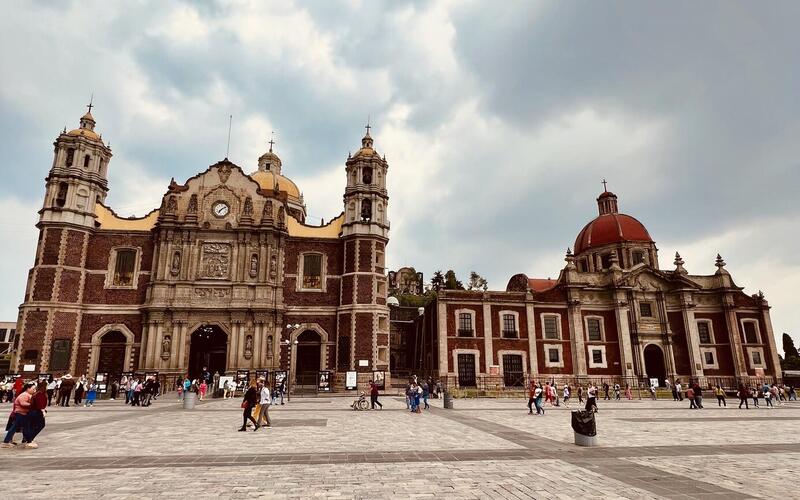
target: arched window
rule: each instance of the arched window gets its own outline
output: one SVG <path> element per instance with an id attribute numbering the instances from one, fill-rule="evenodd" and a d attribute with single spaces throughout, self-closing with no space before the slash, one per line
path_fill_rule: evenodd
<path id="1" fill-rule="evenodd" d="M 66 161 L 65 163 L 68 167 L 73 165 L 74 159 L 75 149 L 73 148 L 68 148 L 67 151 L 66 157 Z"/>
<path id="2" fill-rule="evenodd" d="M 60 182 L 58 190 L 56 197 L 55 202 L 58 207 L 63 207 L 66 203 L 68 188 L 68 184 L 65 182 Z"/>
<path id="3" fill-rule="evenodd" d="M 84 160 L 83 166 L 84 168 L 88 168 L 90 163 L 91 158 L 90 155 L 85 155 Z"/>
<path id="4" fill-rule="evenodd" d="M 367 222 L 371 221 L 372 217 L 372 205 L 370 199 L 364 199 L 361 203 L 361 217 L 362 221 Z"/>
<path id="5" fill-rule="evenodd" d="M 373 172 L 371 167 L 364 167 L 362 170 L 362 179 L 364 184 L 371 184 L 372 182 L 372 174 Z"/>

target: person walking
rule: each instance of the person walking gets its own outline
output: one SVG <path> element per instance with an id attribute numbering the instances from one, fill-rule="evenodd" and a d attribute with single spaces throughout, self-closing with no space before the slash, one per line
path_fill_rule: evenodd
<path id="1" fill-rule="evenodd" d="M 183 381 L 181 378 L 177 378 L 175 384 L 176 390 L 179 402 L 184 400 L 184 392 Z"/>
<path id="2" fill-rule="evenodd" d="M 563 396 L 564 406 L 569 409 L 569 401 L 571 393 L 570 392 L 570 388 L 568 384 L 565 384 L 563 388 Z"/>
<path id="3" fill-rule="evenodd" d="M 536 407 L 536 414 L 539 415 L 544 416 L 545 413 L 543 401 L 543 395 L 544 391 L 541 385 L 538 383 L 534 392 L 534 403 Z"/>
<path id="4" fill-rule="evenodd" d="M 718 384 L 714 390 L 715 395 L 718 401 L 718 406 L 722 406 L 727 407 L 725 395 L 725 391 Z"/>
<path id="5" fill-rule="evenodd" d="M 768 408 L 774 408 L 774 406 L 772 400 L 772 394 L 768 388 L 766 391 L 763 391 L 763 393 L 767 409 Z"/>
<path id="6" fill-rule="evenodd" d="M 86 389 L 86 379 L 85 375 L 82 375 L 77 384 L 75 388 L 74 397 L 74 403 L 77 407 L 82 405 L 84 393 Z"/>
<path id="7" fill-rule="evenodd" d="M 529 386 L 529 397 L 528 401 L 529 415 L 533 415 L 533 406 L 535 401 L 537 385 L 532 379 Z M 537 407 L 537 415 L 538 413 L 538 405 Z"/>
<path id="8" fill-rule="evenodd" d="M 615 399 L 616 401 L 620 401 L 621 397 L 621 388 L 619 384 L 620 383 L 615 383 L 614 388 L 614 393 Z"/>
<path id="9" fill-rule="evenodd" d="M 133 394 L 132 387 L 133 383 L 132 382 L 132 377 L 125 377 L 125 381 L 123 383 L 123 389 L 125 393 L 125 405 L 131 404 Z"/>
<path id="10" fill-rule="evenodd" d="M 579 400 L 579 404 L 583 404 L 584 400 L 583 397 L 584 391 L 582 385 L 579 384 L 577 388 L 578 398 Z"/>
<path id="11" fill-rule="evenodd" d="M 202 380 L 199 387 L 199 400 L 202 401 L 204 400 L 208 387 L 207 381 L 203 378 Z"/>
<path id="12" fill-rule="evenodd" d="M 741 409 L 743 403 L 745 405 L 745 409 L 749 409 L 748 400 L 749 394 L 749 390 L 745 385 L 740 383 L 737 394 L 740 400 L 739 407 L 737 408 Z"/>
<path id="13" fill-rule="evenodd" d="M 676 385 L 672 386 L 671 393 L 672 391 L 673 401 L 679 401 L 678 395 L 679 387 L 681 385 L 679 385 L 676 380 Z"/>
<path id="14" fill-rule="evenodd" d="M 258 386 L 260 390 L 260 410 L 258 415 L 256 431 L 260 427 L 266 426 L 267 427 L 271 427 L 271 420 L 268 412 L 271 401 L 271 395 L 269 389 L 269 383 L 268 385 L 264 379 L 259 379 Z M 262 421 L 266 421 L 266 425 L 262 425 Z"/>
<path id="15" fill-rule="evenodd" d="M 590 384 L 587 388 L 587 399 L 585 407 L 585 411 L 592 411 L 596 413 L 598 409 L 596 401 L 598 393 L 598 388 L 594 384 Z"/>
<path id="16" fill-rule="evenodd" d="M 41 381 L 38 385 L 36 391 L 32 397 L 28 415 L 29 425 L 29 434 L 27 438 L 27 447 L 32 448 L 38 448 L 38 444 L 35 441 L 36 436 L 45 428 L 45 417 L 47 405 L 47 382 Z"/>
<path id="17" fill-rule="evenodd" d="M 625 394 L 627 400 L 632 400 L 632 394 L 631 387 L 629 383 L 626 383 Z"/>
<path id="18" fill-rule="evenodd" d="M 67 373 L 62 379 L 61 385 L 59 389 L 59 406 L 65 407 L 69 407 L 70 398 L 75 382 L 71 375 L 72 374 Z"/>
<path id="19" fill-rule="evenodd" d="M 10 425 L 7 432 L 1 447 L 6 448 L 10 448 L 14 446 L 13 439 L 15 433 L 19 432 L 23 433 L 23 441 L 28 442 L 30 435 L 30 427 L 28 417 L 29 410 L 31 406 L 32 397 L 36 390 L 36 386 L 33 382 L 24 383 L 20 390 L 20 394 L 15 397 L 12 411 L 13 419 L 10 420 Z M 36 446 L 28 446 L 26 443 L 25 447 L 33 448 Z"/>
<path id="20" fill-rule="evenodd" d="M 543 390 L 544 390 L 544 402 L 553 404 L 552 403 L 551 387 L 550 382 L 546 382 L 546 383 Z"/>
<path id="21" fill-rule="evenodd" d="M 92 380 L 88 380 L 88 389 L 86 395 L 86 400 L 85 407 L 93 407 L 96 398 L 97 392 L 97 384 Z"/>
<path id="22" fill-rule="evenodd" d="M 653 400 L 657 400 L 657 389 L 655 385 L 651 385 L 650 387 L 651 399 Z"/>
<path id="23" fill-rule="evenodd" d="M 379 389 L 377 384 L 371 379 L 369 382 L 370 391 L 371 409 L 374 410 L 376 409 L 376 404 L 382 410 L 382 404 L 378 401 L 379 393 Z"/>
<path id="24" fill-rule="evenodd" d="M 46 385 L 46 389 L 47 405 L 50 406 L 57 386 L 56 381 L 51 374 Z"/>
<path id="25" fill-rule="evenodd" d="M 687 389 L 686 393 L 686 397 L 690 400 L 690 404 L 689 409 L 698 409 L 697 405 L 696 407 L 694 390 L 691 386 Z"/>
<path id="26" fill-rule="evenodd" d="M 111 388 L 110 396 L 110 400 L 116 400 L 119 390 L 119 385 L 117 381 L 116 380 L 111 383 L 110 390 Z"/>
<path id="27" fill-rule="evenodd" d="M 702 409 L 704 408 L 702 402 L 703 397 L 702 396 L 702 390 L 700 386 L 696 381 L 692 386 L 692 387 L 694 391 L 695 403 L 698 409 Z"/>
<path id="28" fill-rule="evenodd" d="M 604 400 L 609 400 L 611 399 L 609 393 L 610 387 L 608 383 L 604 382 L 602 388 L 603 386 L 604 396 Z"/>
<path id="29" fill-rule="evenodd" d="M 754 387 L 749 390 L 749 392 L 753 400 L 753 404 L 755 408 L 759 408 L 759 403 L 758 398 L 759 400 L 758 388 Z"/>
<path id="30" fill-rule="evenodd" d="M 683 389 L 679 379 L 676 379 L 675 388 L 677 392 L 678 397 L 678 401 L 682 402 L 683 400 L 683 393 L 682 391 Z"/>
<path id="31" fill-rule="evenodd" d="M 252 412 L 259 400 L 259 393 L 257 390 L 255 381 L 253 381 L 243 397 L 243 401 L 241 406 L 243 409 L 243 420 L 242 427 L 237 431 L 245 433 L 248 420 L 252 422 L 257 432 L 259 425 L 253 417 Z"/>

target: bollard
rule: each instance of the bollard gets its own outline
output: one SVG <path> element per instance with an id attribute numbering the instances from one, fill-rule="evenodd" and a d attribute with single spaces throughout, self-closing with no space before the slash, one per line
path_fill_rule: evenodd
<path id="1" fill-rule="evenodd" d="M 187 392 L 184 394 L 183 405 L 183 409 L 194 409 L 197 397 L 197 393 L 193 392 Z"/>
<path id="2" fill-rule="evenodd" d="M 453 409 L 453 400 L 452 396 L 449 392 L 445 392 L 444 394 L 443 407 L 446 409 Z"/>

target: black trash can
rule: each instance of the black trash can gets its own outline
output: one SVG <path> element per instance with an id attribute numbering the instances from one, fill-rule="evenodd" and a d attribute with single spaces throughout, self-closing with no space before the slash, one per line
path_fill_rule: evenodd
<path id="1" fill-rule="evenodd" d="M 574 433 L 575 444 L 581 446 L 597 446 L 595 413 L 591 411 L 581 410 L 575 410 L 571 412 L 571 423 Z"/>
<path id="2" fill-rule="evenodd" d="M 446 409 L 453 409 L 453 400 L 452 395 L 448 392 L 444 392 L 443 407 Z"/>

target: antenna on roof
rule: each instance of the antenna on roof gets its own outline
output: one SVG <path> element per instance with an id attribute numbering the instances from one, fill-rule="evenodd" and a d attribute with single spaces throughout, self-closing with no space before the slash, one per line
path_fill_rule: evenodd
<path id="1" fill-rule="evenodd" d="M 229 115 L 229 126 L 227 143 L 225 160 L 226 159 L 227 160 L 229 155 L 230 141 L 231 132 L 232 120 L 232 115 Z"/>

